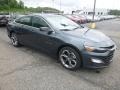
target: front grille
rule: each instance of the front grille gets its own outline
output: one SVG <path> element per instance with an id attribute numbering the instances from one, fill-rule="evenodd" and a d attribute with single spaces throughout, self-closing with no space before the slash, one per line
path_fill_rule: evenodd
<path id="1" fill-rule="evenodd" d="M 114 48 L 114 45 L 107 47 L 101 47 L 99 48 L 110 49 Z"/>
<path id="2" fill-rule="evenodd" d="M 104 53 L 110 50 L 114 50 L 115 47 L 115 45 L 109 46 L 109 47 L 100 47 L 100 49 L 97 49 L 93 51 L 98 53 Z M 101 50 L 100 50 L 101 49 Z"/>

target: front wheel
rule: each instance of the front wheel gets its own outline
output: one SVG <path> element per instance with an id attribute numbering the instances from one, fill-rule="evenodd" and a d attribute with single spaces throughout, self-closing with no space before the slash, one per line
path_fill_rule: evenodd
<path id="1" fill-rule="evenodd" d="M 11 37 L 10 37 L 12 45 L 16 47 L 20 46 L 17 36 L 15 33 L 11 33 Z"/>
<path id="2" fill-rule="evenodd" d="M 81 64 L 81 58 L 79 54 L 74 48 L 69 47 L 66 47 L 62 48 L 59 52 L 59 59 L 62 65 L 66 68 L 70 70 L 76 70 L 80 68 Z"/>

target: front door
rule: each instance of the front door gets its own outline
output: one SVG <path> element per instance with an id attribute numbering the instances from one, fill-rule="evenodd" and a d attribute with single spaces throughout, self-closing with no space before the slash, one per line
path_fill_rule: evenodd
<path id="1" fill-rule="evenodd" d="M 56 42 L 55 39 L 55 33 L 49 34 L 48 35 L 49 30 L 43 31 L 39 29 L 42 27 L 49 27 L 47 28 L 52 29 L 50 27 L 42 17 L 38 17 L 34 16 L 32 18 L 32 27 L 33 25 L 32 30 L 32 36 L 31 37 L 33 41 L 36 41 L 34 43 L 35 47 L 44 49 L 48 50 L 52 50 L 53 49 Z"/>

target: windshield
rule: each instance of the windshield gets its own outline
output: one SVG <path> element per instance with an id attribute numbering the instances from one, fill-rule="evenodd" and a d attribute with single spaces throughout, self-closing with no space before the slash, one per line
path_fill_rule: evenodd
<path id="1" fill-rule="evenodd" d="M 51 24 L 56 28 L 60 30 L 73 30 L 81 27 L 79 26 L 81 25 L 79 25 L 71 20 L 63 16 L 57 15 L 52 15 L 54 16 L 50 16 L 46 17 L 47 21 Z"/>

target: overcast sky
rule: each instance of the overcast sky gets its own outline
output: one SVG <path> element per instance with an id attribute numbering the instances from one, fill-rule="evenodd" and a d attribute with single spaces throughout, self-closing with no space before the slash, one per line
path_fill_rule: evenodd
<path id="1" fill-rule="evenodd" d="M 94 0 L 61 0 L 61 9 L 66 12 L 68 12 L 74 10 L 86 8 L 93 8 L 93 6 Z M 45 7 L 53 7 L 59 9 L 60 9 L 60 0 L 22 0 L 26 6 L 31 7 L 38 7 L 36 6 Z M 96 4 L 96 8 L 100 8 L 113 9 L 120 9 L 120 0 L 95 0 L 97 1 Z M 54 1 L 54 5 L 53 3 Z"/>

